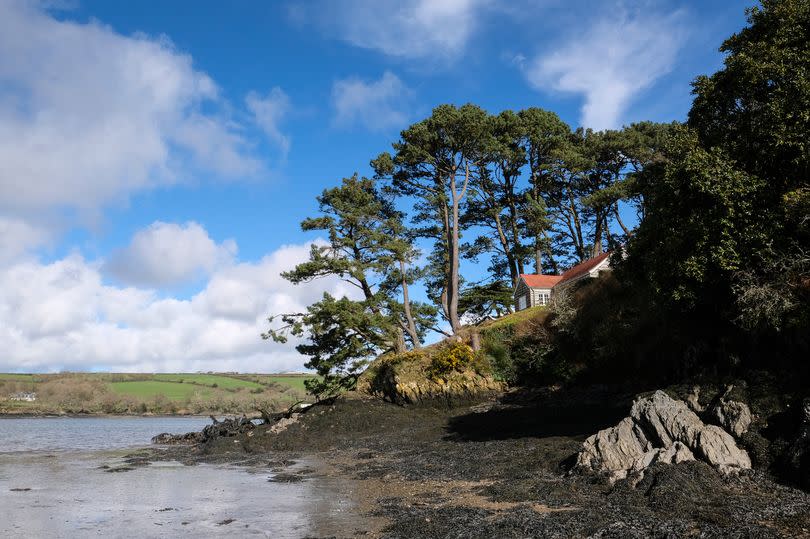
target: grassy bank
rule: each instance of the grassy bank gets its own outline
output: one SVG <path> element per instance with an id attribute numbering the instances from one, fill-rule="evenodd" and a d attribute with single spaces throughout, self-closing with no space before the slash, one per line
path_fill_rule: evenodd
<path id="1" fill-rule="evenodd" d="M 150 413 L 167 414 L 232 413 L 251 413 L 258 409 L 279 410 L 307 397 L 302 383 L 311 376 L 291 374 L 232 374 L 170 373 L 148 374 L 91 373 L 29 374 L 0 373 L 0 413 L 13 414 L 56 414 L 69 413 L 136 414 Z M 12 400 L 10 396 L 23 392 L 36 392 L 36 400 L 31 402 Z"/>

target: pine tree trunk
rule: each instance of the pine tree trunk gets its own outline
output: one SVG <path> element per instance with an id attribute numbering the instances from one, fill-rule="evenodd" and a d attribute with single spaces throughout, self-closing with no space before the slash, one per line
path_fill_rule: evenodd
<path id="1" fill-rule="evenodd" d="M 405 262 L 401 259 L 399 262 L 402 281 L 403 299 L 403 304 L 407 327 L 407 331 L 411 339 L 414 349 L 420 348 L 421 344 L 411 309 L 409 297 L 409 292 L 405 268 Z"/>

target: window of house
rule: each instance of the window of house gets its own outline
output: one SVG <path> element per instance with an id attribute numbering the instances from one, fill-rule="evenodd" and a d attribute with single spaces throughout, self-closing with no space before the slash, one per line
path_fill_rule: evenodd
<path id="1" fill-rule="evenodd" d="M 544 306 L 548 304 L 550 300 L 550 293 L 546 292 L 541 292 L 539 295 L 538 301 L 538 305 L 542 305 Z"/>

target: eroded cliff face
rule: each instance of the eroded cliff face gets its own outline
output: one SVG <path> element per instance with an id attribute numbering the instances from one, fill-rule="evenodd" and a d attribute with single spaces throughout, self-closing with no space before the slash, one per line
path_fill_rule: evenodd
<path id="1" fill-rule="evenodd" d="M 475 400 L 504 389 L 503 383 L 495 380 L 491 373 L 479 365 L 470 365 L 447 372 L 439 376 L 432 372 L 430 352 L 412 352 L 404 354 L 383 356 L 374 361 L 360 377 L 357 384 L 358 392 L 399 404 L 422 404 L 437 400 L 444 400 L 450 402 Z"/>

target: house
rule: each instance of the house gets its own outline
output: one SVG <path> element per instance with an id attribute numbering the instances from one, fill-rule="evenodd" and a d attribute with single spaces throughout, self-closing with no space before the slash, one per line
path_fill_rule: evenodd
<path id="1" fill-rule="evenodd" d="M 515 304 L 518 311 L 531 307 L 549 304 L 552 289 L 561 281 L 562 276 L 554 275 L 525 274 L 521 274 L 518 281 L 514 294 Z"/>
<path id="2" fill-rule="evenodd" d="M 20 393 L 15 393 L 9 396 L 9 400 L 16 401 L 22 401 L 31 402 L 36 401 L 37 397 L 36 393 L 32 392 L 18 392 Z"/>
<path id="3" fill-rule="evenodd" d="M 610 251 L 576 265 L 559 275 L 520 274 L 514 293 L 515 306 L 518 311 L 531 307 L 549 304 L 553 293 L 558 293 L 573 284 L 584 279 L 598 277 L 602 271 L 610 271 Z"/>

